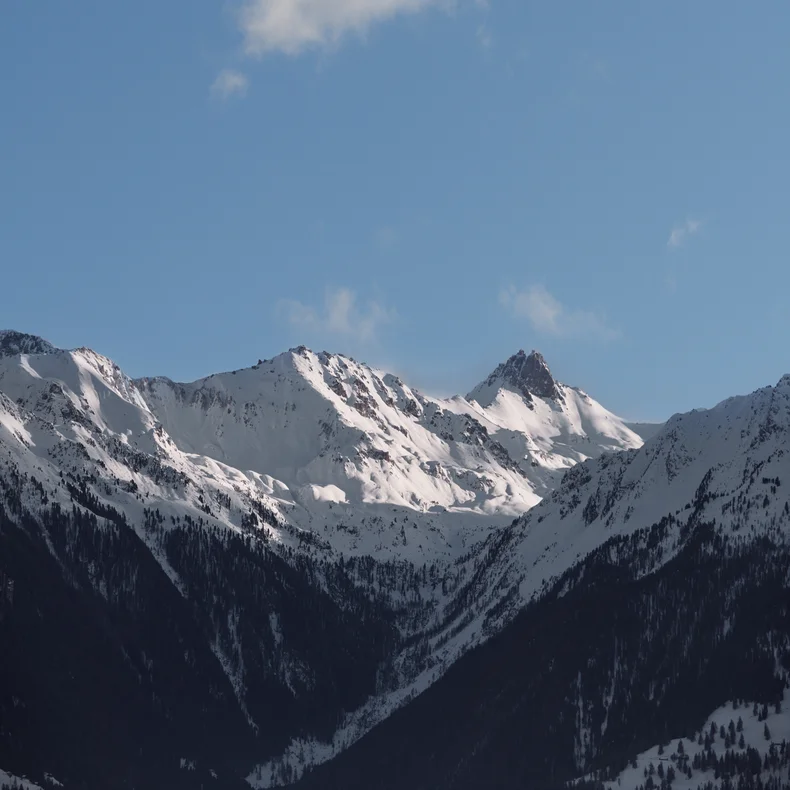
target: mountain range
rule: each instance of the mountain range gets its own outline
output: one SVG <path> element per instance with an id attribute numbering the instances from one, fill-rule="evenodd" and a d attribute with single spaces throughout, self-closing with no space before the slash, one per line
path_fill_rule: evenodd
<path id="1" fill-rule="evenodd" d="M 114 362 L 87 348 L 64 351 L 33 335 L 0 333 L 0 770 L 41 787 L 92 788 L 174 787 L 547 788 L 647 780 L 632 767 L 670 739 L 698 737 L 724 703 L 758 704 L 740 755 L 759 753 L 764 780 L 787 775 L 783 745 L 769 771 L 771 740 L 759 741 L 757 719 L 782 733 L 781 709 L 790 670 L 790 488 L 790 376 L 765 389 L 653 425 L 626 423 L 579 389 L 557 382 L 539 352 L 513 354 L 464 397 L 434 398 L 351 358 L 300 347 L 246 368 L 183 384 L 163 378 L 130 379 Z M 719 779 L 701 741 L 695 777 Z"/>

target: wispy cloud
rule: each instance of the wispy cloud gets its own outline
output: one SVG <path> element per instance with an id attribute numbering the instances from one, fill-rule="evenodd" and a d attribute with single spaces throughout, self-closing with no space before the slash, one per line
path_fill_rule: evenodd
<path id="1" fill-rule="evenodd" d="M 488 50 L 492 48 L 494 41 L 493 35 L 488 25 L 483 24 L 478 27 L 476 35 L 478 43 L 484 50 Z"/>
<path id="2" fill-rule="evenodd" d="M 499 302 L 513 317 L 528 320 L 536 332 L 557 337 L 589 337 L 599 340 L 611 340 L 619 337 L 619 332 L 608 325 L 605 317 L 592 311 L 572 309 L 563 304 L 542 285 L 534 285 L 520 291 L 514 285 L 500 291 Z"/>
<path id="3" fill-rule="evenodd" d="M 230 69 L 223 69 L 217 76 L 211 86 L 210 91 L 213 97 L 225 100 L 235 96 L 242 97 L 246 94 L 248 87 L 248 78 L 242 73 L 238 71 Z"/>
<path id="4" fill-rule="evenodd" d="M 291 326 L 307 332 L 349 337 L 364 342 L 375 341 L 381 327 L 394 321 L 397 315 L 395 311 L 386 307 L 374 300 L 370 300 L 360 305 L 355 292 L 348 288 L 335 288 L 327 290 L 322 308 L 317 308 L 296 300 L 281 300 L 278 304 L 278 312 Z"/>
<path id="5" fill-rule="evenodd" d="M 445 0 L 247 0 L 240 13 L 240 23 L 244 38 L 244 49 L 248 54 L 259 55 L 276 50 L 288 54 L 298 54 L 306 49 L 336 44 L 348 33 L 364 34 L 372 25 L 386 21 L 399 15 L 420 12 L 431 6 L 440 6 L 446 4 Z"/>
<path id="6" fill-rule="evenodd" d="M 684 245 L 688 238 L 696 234 L 700 229 L 703 221 L 695 219 L 688 219 L 684 222 L 676 225 L 672 228 L 667 244 L 670 249 L 675 249 Z"/>
<path id="7" fill-rule="evenodd" d="M 435 8 L 452 13 L 460 3 L 472 5 L 484 13 L 490 8 L 490 0 L 241 0 L 235 15 L 243 40 L 243 53 L 252 58 L 278 52 L 294 56 L 313 49 L 330 49 L 338 46 L 348 35 L 364 36 L 372 27 L 400 16 L 413 15 Z M 224 99 L 234 96 L 244 96 L 248 87 L 248 78 L 238 71 L 227 69 L 219 74 L 211 87 L 212 95 Z M 478 28 L 477 37 L 479 44 L 486 50 L 493 45 L 493 36 L 489 28 L 484 25 Z"/>

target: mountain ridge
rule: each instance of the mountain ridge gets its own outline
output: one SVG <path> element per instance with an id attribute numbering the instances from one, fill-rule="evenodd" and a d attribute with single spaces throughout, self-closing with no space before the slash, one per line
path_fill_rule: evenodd
<path id="1" fill-rule="evenodd" d="M 476 547 L 551 490 L 567 467 L 615 446 L 642 442 L 593 400 L 566 399 L 573 406 L 566 411 L 535 396 L 531 408 L 508 392 L 504 410 L 490 412 L 465 398 L 435 399 L 409 387 L 399 378 L 341 356 L 299 347 L 246 368 L 179 385 L 163 377 L 131 380 L 113 361 L 86 348 L 67 351 L 27 338 L 22 349 L 42 351 L 0 356 L 0 477 L 14 482 L 8 500 L 46 537 L 64 568 L 72 565 L 60 553 L 70 547 L 56 532 L 99 529 L 78 519 L 109 518 L 113 529 L 130 530 L 155 562 L 143 576 L 151 586 L 160 572 L 183 598 L 201 600 L 213 611 L 217 600 L 226 601 L 227 613 L 212 620 L 206 638 L 244 718 L 255 732 L 261 725 L 257 673 L 299 702 L 321 687 L 317 657 L 305 639 L 271 663 L 260 646 L 279 643 L 287 600 L 278 599 L 261 621 L 267 628 L 246 619 L 234 597 L 235 582 L 216 589 L 215 558 L 206 555 L 201 543 L 210 539 L 220 553 L 242 553 L 235 562 L 261 564 L 246 552 L 270 551 L 267 563 L 295 568 L 306 597 L 328 591 L 335 618 L 360 589 L 375 600 L 379 617 L 398 626 L 384 657 L 368 645 L 358 648 L 381 663 L 366 697 L 335 697 L 338 720 L 333 734 L 310 727 L 284 731 L 291 744 L 261 746 L 258 757 L 279 759 L 302 741 L 320 743 L 329 757 L 435 680 L 465 650 L 488 636 L 486 610 L 501 603 L 504 590 L 496 585 L 475 591 L 480 616 L 470 616 L 468 586 L 475 576 Z M 305 766 L 287 757 L 271 774 L 275 785 Z M 78 513 L 76 526 L 64 515 L 76 507 Z M 53 520 L 46 508 L 58 505 L 60 515 Z M 106 581 L 98 581 L 97 594 L 106 596 Z M 84 581 L 84 594 L 91 594 L 93 582 Z M 240 627 L 258 635 L 241 638 Z"/>
<path id="2" fill-rule="evenodd" d="M 400 378 L 339 355 L 299 347 L 247 368 L 208 376 L 189 383 L 177 383 L 165 377 L 130 379 L 114 362 L 88 349 L 59 350 L 33 336 L 27 336 L 27 347 L 46 349 L 44 356 L 61 359 L 64 369 L 35 355 L 19 369 L 23 380 L 13 384 L 6 363 L 3 388 L 17 400 L 49 377 L 56 389 L 66 382 L 71 409 L 83 410 L 83 400 L 95 403 L 83 417 L 125 437 L 123 441 L 148 452 L 161 444 L 151 432 L 188 455 L 202 455 L 237 469 L 261 475 L 266 495 L 280 498 L 287 510 L 325 519 L 359 503 L 434 513 L 438 520 L 447 512 L 501 523 L 534 504 L 555 485 L 564 470 L 580 460 L 613 449 L 638 446 L 642 440 L 621 421 L 583 393 L 563 387 L 564 397 L 561 408 L 537 396 L 528 400 L 510 393 L 488 410 L 465 398 L 435 399 L 407 386 Z M 128 426 L 102 414 L 95 395 L 79 391 L 82 383 L 100 379 L 132 409 L 119 408 L 132 422 Z M 467 538 L 442 536 L 445 552 L 462 550 Z"/>
<path id="3" fill-rule="evenodd" d="M 650 576 L 682 554 L 697 530 L 715 526 L 737 544 L 767 537 L 780 548 L 788 517 L 784 476 L 790 440 L 790 376 L 747 396 L 728 399 L 712 409 L 675 416 L 647 442 L 581 390 L 556 382 L 542 357 L 516 353 L 481 384 L 491 397 L 432 399 L 393 376 L 339 355 L 299 347 L 249 367 L 180 385 L 162 377 L 131 380 L 114 362 L 86 348 L 67 351 L 16 337 L 7 349 L 46 349 L 0 355 L 0 578 L 14 581 L 14 603 L 0 595 L 0 638 L 19 647 L 4 670 L 27 708 L 0 707 L 0 746 L 14 743 L 2 717 L 23 729 L 49 706 L 87 739 L 98 737 L 72 696 L 35 697 L 36 678 L 25 677 L 25 653 L 43 638 L 29 618 L 42 605 L 53 622 L 83 622 L 92 660 L 104 661 L 116 684 L 140 683 L 169 707 L 163 719 L 145 695 L 137 697 L 129 741 L 106 744 L 119 765 L 138 771 L 137 750 L 146 747 L 145 715 L 163 727 L 168 714 L 183 721 L 183 737 L 174 742 L 163 734 L 154 763 L 172 785 L 146 775 L 145 786 L 195 786 L 217 771 L 230 783 L 246 776 L 254 787 L 285 786 L 336 755 L 365 753 L 368 734 L 399 710 L 407 719 L 414 699 L 431 700 L 448 672 L 520 621 L 520 613 L 583 583 L 585 562 L 609 561 L 616 576 L 633 561 Z M 14 764 L 0 766 L 11 774 L 36 764 L 70 780 L 91 768 L 88 754 L 63 755 L 52 742 L 13 745 Z M 192 695 L 233 732 L 234 747 L 195 729 L 163 681 L 181 671 Z M 51 626 L 65 667 L 88 683 L 66 631 Z M 123 621 L 122 649 L 103 647 L 102 628 Z M 42 572 L 58 592 L 52 602 L 40 596 Z M 91 789 L 115 786 L 104 772 Z M 280 725 L 270 718 L 270 700 L 277 700 Z M 169 633 L 164 616 L 178 621 Z M 200 765 L 194 774 L 177 765 Z"/>

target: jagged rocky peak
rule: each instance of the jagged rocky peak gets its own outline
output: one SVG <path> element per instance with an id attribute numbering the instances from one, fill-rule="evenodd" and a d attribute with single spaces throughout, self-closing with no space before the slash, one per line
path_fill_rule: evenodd
<path id="1" fill-rule="evenodd" d="M 505 362 L 499 365 L 486 381 L 486 387 L 494 387 L 499 381 L 513 387 L 528 399 L 534 396 L 550 399 L 557 401 L 562 401 L 563 397 L 560 387 L 554 379 L 544 358 L 539 352 L 534 350 L 528 355 L 523 350 L 519 350 L 517 354 L 513 355 Z"/>
<path id="2" fill-rule="evenodd" d="M 40 337 L 35 335 L 20 332 L 13 330 L 0 330 L 0 357 L 5 356 L 14 356 L 20 354 L 44 354 L 53 353 L 58 350 L 52 344 Z"/>

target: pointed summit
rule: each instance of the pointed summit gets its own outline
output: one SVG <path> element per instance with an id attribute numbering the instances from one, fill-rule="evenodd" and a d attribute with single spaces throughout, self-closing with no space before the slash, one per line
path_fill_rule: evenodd
<path id="1" fill-rule="evenodd" d="M 14 356 L 20 354 L 49 354 L 58 351 L 52 344 L 40 337 L 33 335 L 12 330 L 0 330 L 0 357 L 7 356 Z"/>
<path id="2" fill-rule="evenodd" d="M 494 371 L 489 380 L 498 378 L 520 391 L 525 397 L 536 396 L 559 401 L 563 398 L 558 386 L 552 375 L 544 357 L 538 351 L 534 350 L 527 356 L 523 350 L 511 357 Z"/>
<path id="3" fill-rule="evenodd" d="M 518 392 L 530 405 L 535 396 L 560 402 L 564 400 L 560 387 L 554 379 L 544 358 L 538 351 L 533 350 L 528 356 L 524 350 L 520 350 L 505 362 L 500 364 L 487 378 L 470 393 L 468 397 L 477 401 L 482 405 L 488 405 L 502 387 L 508 387 Z"/>

